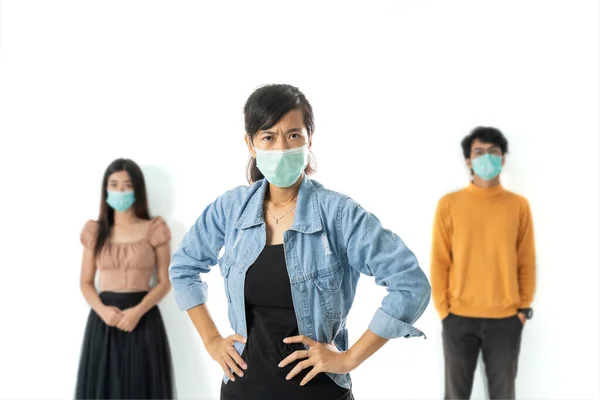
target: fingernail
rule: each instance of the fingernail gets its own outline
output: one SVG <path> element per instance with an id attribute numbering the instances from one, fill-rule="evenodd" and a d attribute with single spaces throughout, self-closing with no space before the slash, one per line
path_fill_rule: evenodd
<path id="1" fill-rule="evenodd" d="M 247 369 L 247 365 L 245 364 L 244 364 L 241 366 L 245 369 Z"/>
<path id="2" fill-rule="evenodd" d="M 289 380 L 290 379 L 289 376 L 286 376 L 286 380 Z"/>
<path id="3" fill-rule="evenodd" d="M 283 338 L 283 342 L 287 342 L 288 340 L 286 337 L 284 340 Z"/>
<path id="4" fill-rule="evenodd" d="M 239 375 L 241 377 L 245 376 L 244 375 L 242 371 Z"/>
<path id="5" fill-rule="evenodd" d="M 281 364 L 282 363 L 278 364 L 278 367 L 281 368 Z"/>

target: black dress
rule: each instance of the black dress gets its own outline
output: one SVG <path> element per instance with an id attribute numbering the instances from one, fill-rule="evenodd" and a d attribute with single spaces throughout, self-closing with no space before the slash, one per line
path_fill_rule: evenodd
<path id="1" fill-rule="evenodd" d="M 236 380 L 221 385 L 221 400 L 268 400 L 273 399 L 296 400 L 353 400 L 351 391 L 339 386 L 324 373 L 320 373 L 304 386 L 300 386 L 300 382 L 311 369 L 306 369 L 287 382 L 285 378 L 299 360 L 281 369 L 277 365 L 286 357 L 297 350 L 304 350 L 303 344 L 284 344 L 283 338 L 298 335 L 298 327 L 292 300 L 291 288 L 287 271 L 283 245 L 267 246 L 247 272 L 245 283 L 245 299 L 248 339 L 242 356 L 248 367 L 243 377 L 235 376 Z"/>

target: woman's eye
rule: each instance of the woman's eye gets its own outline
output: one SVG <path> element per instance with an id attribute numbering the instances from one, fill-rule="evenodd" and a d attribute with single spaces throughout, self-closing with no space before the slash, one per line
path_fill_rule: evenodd
<path id="1" fill-rule="evenodd" d="M 290 135 L 291 140 L 292 139 L 296 139 L 300 137 L 300 135 L 298 134 L 294 134 Z"/>
<path id="2" fill-rule="evenodd" d="M 270 141 L 272 140 L 272 136 L 265 136 L 262 140 L 266 141 Z"/>

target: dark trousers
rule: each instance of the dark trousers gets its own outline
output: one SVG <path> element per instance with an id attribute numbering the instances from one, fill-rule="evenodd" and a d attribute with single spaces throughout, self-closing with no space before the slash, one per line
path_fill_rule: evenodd
<path id="1" fill-rule="evenodd" d="M 523 325 L 518 316 L 499 319 L 475 318 L 464 317 L 451 314 L 442 321 L 443 329 L 443 344 L 445 363 L 445 399 L 470 399 L 475 371 L 480 350 L 484 361 L 490 399 L 515 399 L 515 384 Z"/>

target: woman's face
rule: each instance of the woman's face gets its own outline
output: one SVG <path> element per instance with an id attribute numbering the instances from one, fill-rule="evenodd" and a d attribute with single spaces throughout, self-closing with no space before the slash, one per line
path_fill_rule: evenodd
<path id="1" fill-rule="evenodd" d="M 108 191 L 121 192 L 134 191 L 133 184 L 129 175 L 126 171 L 120 171 L 114 173 L 109 176 L 106 190 Z"/>
<path id="2" fill-rule="evenodd" d="M 252 139 L 246 135 L 246 139 L 249 150 L 253 157 L 257 156 L 250 142 L 251 139 L 254 147 L 264 150 L 285 150 L 300 147 L 308 143 L 310 149 L 311 142 L 304 124 L 303 114 L 302 110 L 292 110 L 287 113 L 273 126 L 269 129 L 259 131 Z"/>

